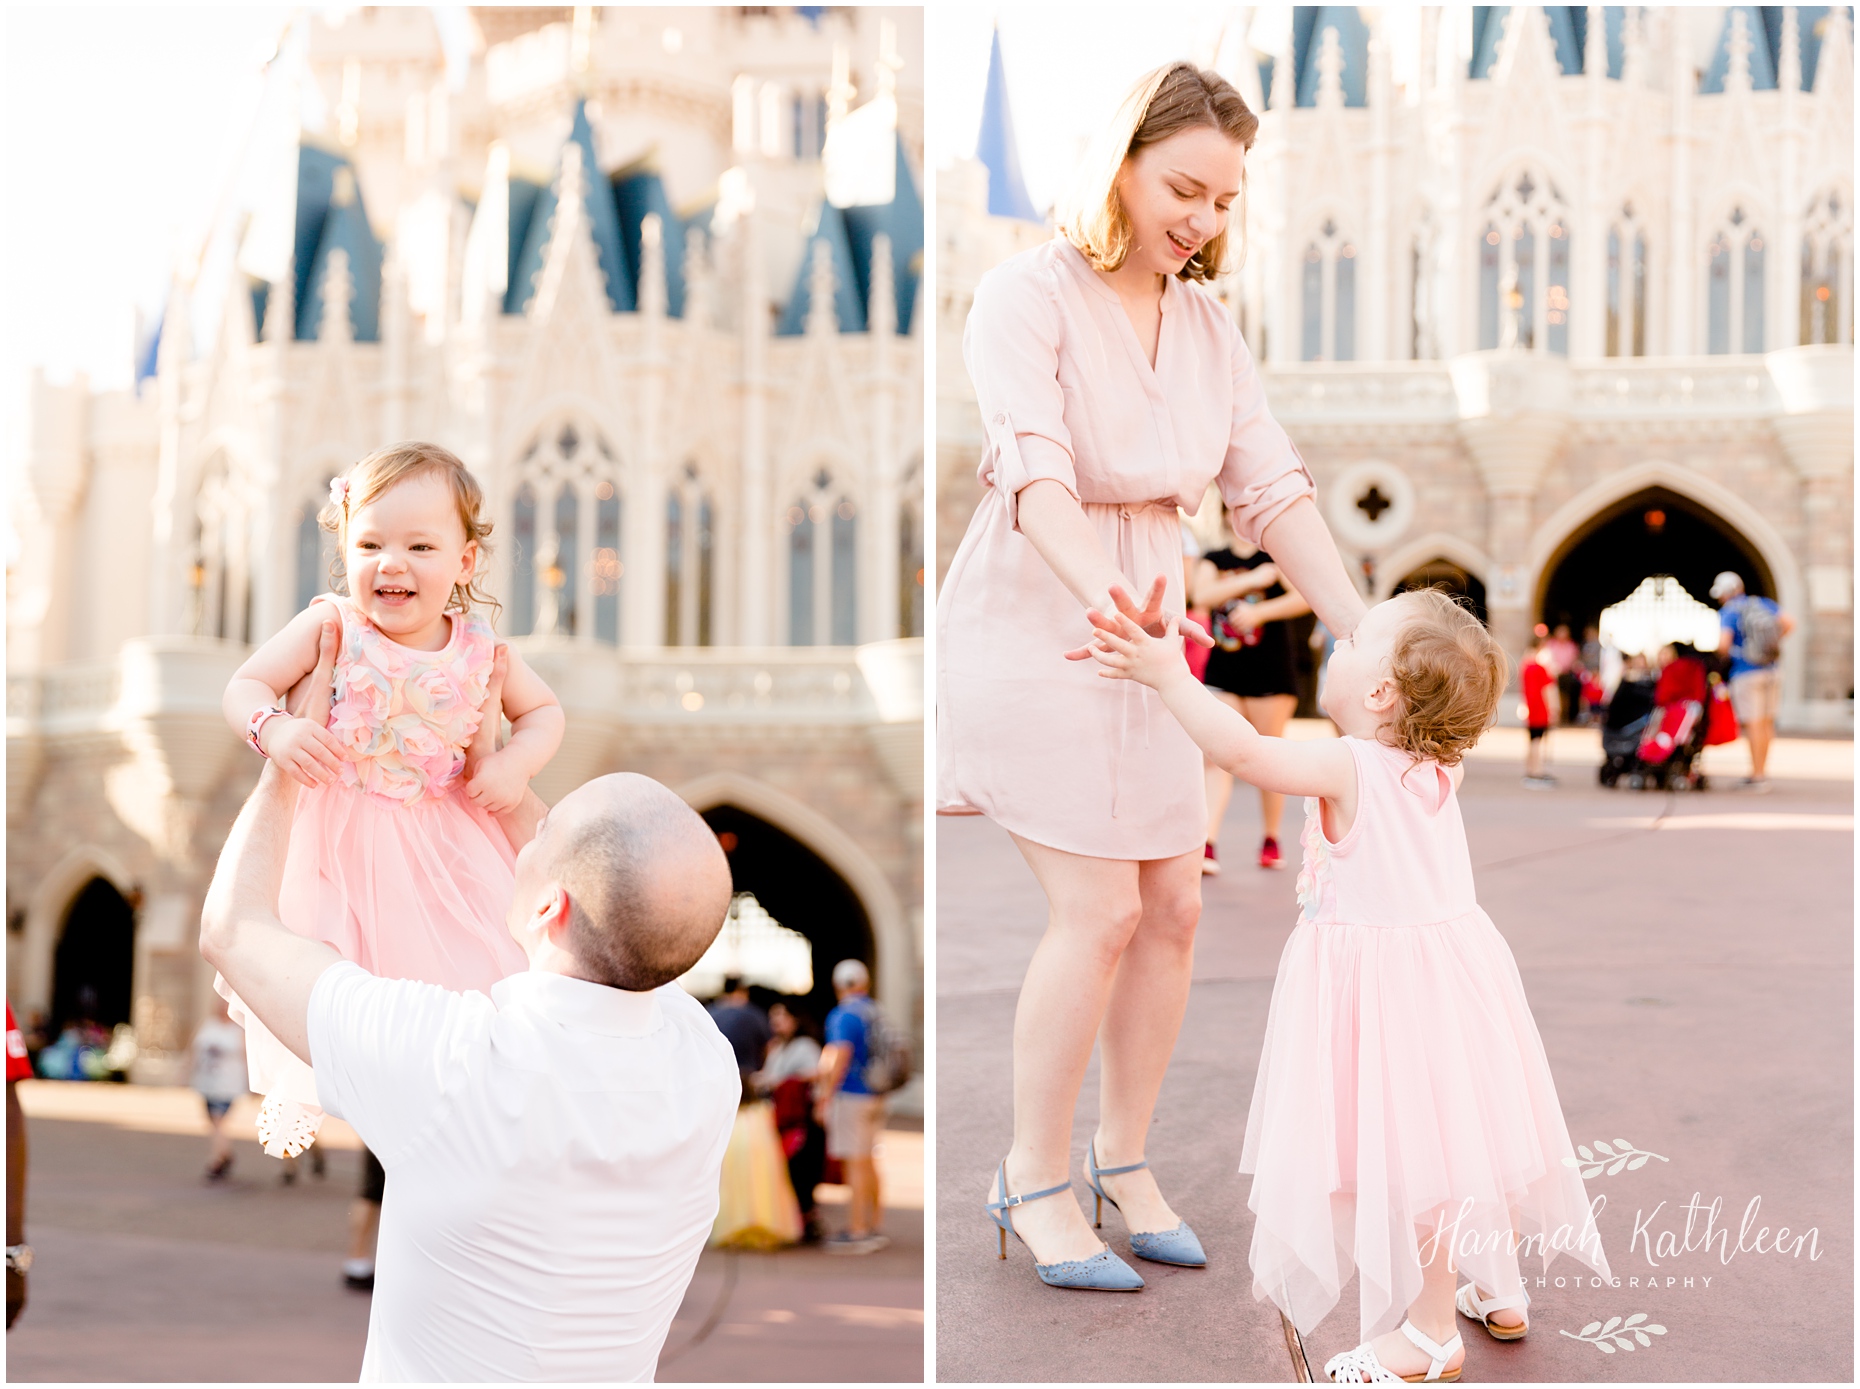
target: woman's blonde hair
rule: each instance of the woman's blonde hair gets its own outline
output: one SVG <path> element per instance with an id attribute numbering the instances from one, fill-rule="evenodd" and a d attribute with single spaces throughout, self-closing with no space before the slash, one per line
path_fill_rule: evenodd
<path id="1" fill-rule="evenodd" d="M 1427 588 L 1401 595 L 1408 612 L 1391 651 L 1391 672 L 1401 703 L 1393 724 L 1385 727 L 1383 741 L 1422 758 L 1453 766 L 1493 723 L 1509 676 L 1509 661 L 1501 646 L 1475 615 L 1442 589 Z"/>
<path id="2" fill-rule="evenodd" d="M 1204 127 L 1218 130 L 1246 150 L 1252 148 L 1259 121 L 1233 86 L 1216 73 L 1179 61 L 1159 68 L 1140 78 L 1121 102 L 1110 124 L 1094 142 L 1082 163 L 1071 199 L 1061 210 L 1058 228 L 1097 270 L 1114 271 L 1123 264 L 1131 248 L 1132 230 L 1116 187 L 1127 160 L 1146 148 L 1183 131 Z M 1178 278 L 1206 282 L 1223 274 L 1228 231 L 1224 231 L 1203 244 L 1178 273 Z M 1245 218 L 1245 175 L 1243 167 L 1240 207 L 1230 214 L 1229 226 Z"/>
<path id="3" fill-rule="evenodd" d="M 413 441 L 387 446 L 368 455 L 331 483 L 331 499 L 318 515 L 320 525 L 338 537 L 338 555 L 332 577 L 333 591 L 347 595 L 346 556 L 349 518 L 399 484 L 416 477 L 436 474 L 448 484 L 468 543 L 478 543 L 480 571 L 494 525 L 484 515 L 484 493 L 475 478 L 452 452 L 435 444 Z M 501 606 L 477 585 L 476 570 L 472 579 L 454 586 L 446 606 L 448 611 L 469 612 L 475 603 L 499 610 Z"/>

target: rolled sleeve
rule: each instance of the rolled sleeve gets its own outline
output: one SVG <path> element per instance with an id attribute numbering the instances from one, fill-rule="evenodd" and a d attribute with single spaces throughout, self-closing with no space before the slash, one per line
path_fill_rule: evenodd
<path id="1" fill-rule="evenodd" d="M 486 1046 L 495 1007 L 482 994 L 457 994 L 418 981 L 380 979 L 346 960 L 325 970 L 312 989 L 306 1022 L 320 1105 L 329 1113 L 348 1122 L 386 1168 L 402 1158 L 442 1123 L 451 1100 L 474 1069 L 474 1056 Z"/>
<path id="2" fill-rule="evenodd" d="M 1308 469 L 1283 427 L 1271 416 L 1260 374 L 1237 329 L 1233 335 L 1233 418 L 1229 444 L 1218 480 L 1223 501 L 1231 516 L 1235 534 L 1257 547 L 1270 523 L 1299 499 L 1313 496 L 1316 490 Z"/>
<path id="3" fill-rule="evenodd" d="M 982 414 L 987 444 L 978 472 L 982 484 L 997 491 L 1006 503 L 1011 524 L 1018 530 L 1018 493 L 1036 480 L 1057 480 L 1076 500 L 1078 493 L 1072 438 L 1065 420 L 1065 398 L 1057 376 L 1061 332 L 1058 313 L 1038 278 L 1015 265 L 988 273 L 978 286 L 965 331 L 965 356 Z"/>

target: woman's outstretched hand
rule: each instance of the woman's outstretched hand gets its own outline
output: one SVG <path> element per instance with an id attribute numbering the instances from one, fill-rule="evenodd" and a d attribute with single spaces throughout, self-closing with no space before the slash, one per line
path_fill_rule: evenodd
<path id="1" fill-rule="evenodd" d="M 1109 594 L 1117 610 L 1117 620 L 1129 622 L 1142 632 L 1158 639 L 1173 629 L 1202 646 L 1211 647 L 1214 641 L 1199 624 L 1186 616 L 1165 618 L 1162 605 L 1167 583 L 1165 576 L 1158 575 L 1152 584 L 1141 609 L 1121 585 L 1112 585 Z M 1093 626 L 1101 632 L 1118 630 L 1113 620 L 1091 608 L 1087 615 Z M 1097 648 L 1094 642 L 1064 653 L 1069 660 L 1083 660 L 1094 657 Z"/>

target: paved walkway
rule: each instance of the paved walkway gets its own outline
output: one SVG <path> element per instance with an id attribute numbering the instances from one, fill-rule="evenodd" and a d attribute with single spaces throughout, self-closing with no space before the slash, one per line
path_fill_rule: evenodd
<path id="1" fill-rule="evenodd" d="M 1524 1342 L 1502 1344 L 1468 1331 L 1467 1381 L 1851 1381 L 1853 1377 L 1853 744 L 1803 740 L 1797 774 L 1768 795 L 1608 792 L 1595 785 L 1592 766 L 1559 767 L 1555 792 L 1524 792 L 1516 761 L 1486 753 L 1472 760 L 1462 798 L 1481 898 L 1516 954 L 1576 1143 L 1625 1139 L 1666 1159 L 1589 1183 L 1609 1200 L 1598 1222 L 1620 1288 L 1554 1286 L 1576 1266 L 1562 1259 L 1533 1288 L 1535 1329 Z M 1203 1238 L 1212 1266 L 1197 1272 L 1138 1262 L 1149 1288 L 1128 1298 L 1061 1292 L 1039 1285 L 1026 1250 L 1012 1242 L 1004 1264 L 980 1205 L 1011 1132 L 1008 1058 L 1017 984 L 1044 924 L 1044 900 L 1006 836 L 985 819 L 943 819 L 938 826 L 937 1375 L 948 1381 L 1276 1381 L 1294 1377 L 1275 1309 L 1250 1297 L 1248 1183 L 1236 1170 L 1277 958 L 1296 915 L 1292 872 L 1259 872 L 1245 852 L 1258 842 L 1258 797 L 1241 788 L 1223 834 L 1231 867 L 1208 882 L 1190 1008 L 1148 1148 L 1166 1193 Z M 1565 1333 L 1640 1312 L 1667 1330 L 1647 1348 L 1607 1355 Z M 1659 1234 L 1682 1240 L 1694 1192 L 1730 1227 L 1730 1261 L 1699 1248 L 1669 1255 Z M 1313 1369 L 1358 1340 L 1354 1283 L 1307 1346 Z M 1096 1116 L 1095 1061 L 1075 1122 L 1075 1172 Z M 1766 1250 L 1786 1225 L 1790 1247 L 1812 1227 L 1819 1255 L 1750 1251 L 1763 1227 Z M 1106 1240 L 1127 1255 L 1121 1220 L 1107 1211 Z M 1747 1206 L 1760 1197 L 1740 1254 L 1736 1247 Z"/>
<path id="2" fill-rule="evenodd" d="M 288 1189 L 250 1136 L 251 1100 L 235 1110 L 235 1175 L 221 1186 L 202 1181 L 205 1125 L 192 1092 L 146 1087 L 28 1082 L 23 1088 L 31 1145 L 27 1235 L 36 1252 L 27 1308 L 7 1338 L 7 1379 L 26 1382 L 354 1381 L 360 1368 L 371 1298 L 345 1289 L 339 1276 L 349 1200 L 358 1187 L 359 1157 L 344 1126 L 333 1125 L 324 1180 L 304 1174 Z M 918 1381 L 923 1373 L 922 1135 L 893 1131 L 884 1164 L 903 1209 L 886 1211 L 892 1248 L 864 1258 L 835 1258 L 810 1248 L 765 1255 L 706 1251 L 662 1354 L 659 1379 L 670 1381 Z"/>

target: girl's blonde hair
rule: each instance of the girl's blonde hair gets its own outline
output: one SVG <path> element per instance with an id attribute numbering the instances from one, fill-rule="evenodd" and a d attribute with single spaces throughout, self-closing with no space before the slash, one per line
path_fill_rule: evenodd
<path id="1" fill-rule="evenodd" d="M 1443 590 L 1429 587 L 1402 595 L 1408 613 L 1391 651 L 1391 674 L 1402 702 L 1393 723 L 1379 733 L 1384 742 L 1447 766 L 1455 765 L 1494 721 L 1509 675 L 1507 654 L 1475 615 Z"/>
<path id="2" fill-rule="evenodd" d="M 494 525 L 485 517 L 483 489 L 455 454 L 436 444 L 413 441 L 385 447 L 368 455 L 331 483 L 331 499 L 318 515 L 320 525 L 338 537 L 338 556 L 332 577 L 333 591 L 347 595 L 346 556 L 349 518 L 400 483 L 419 476 L 438 475 L 448 484 L 468 543 L 475 542 L 479 545 L 479 571 Z M 468 613 L 475 603 L 499 610 L 502 606 L 478 586 L 475 571 L 473 579 L 454 586 L 445 608 Z"/>
<path id="3" fill-rule="evenodd" d="M 1131 248 L 1132 230 L 1116 187 L 1127 160 L 1146 148 L 1185 130 L 1205 127 L 1218 130 L 1246 150 L 1252 148 L 1259 122 L 1235 88 L 1219 75 L 1182 61 L 1160 67 L 1139 79 L 1121 103 L 1110 124 L 1094 142 L 1082 163 L 1072 197 L 1059 213 L 1059 229 L 1095 268 L 1109 272 L 1121 267 Z M 1228 231 L 1224 230 L 1200 247 L 1176 276 L 1184 280 L 1211 281 L 1223 273 Z M 1240 207 L 1230 213 L 1229 228 L 1237 219 L 1244 228 L 1246 183 L 1243 167 Z"/>

